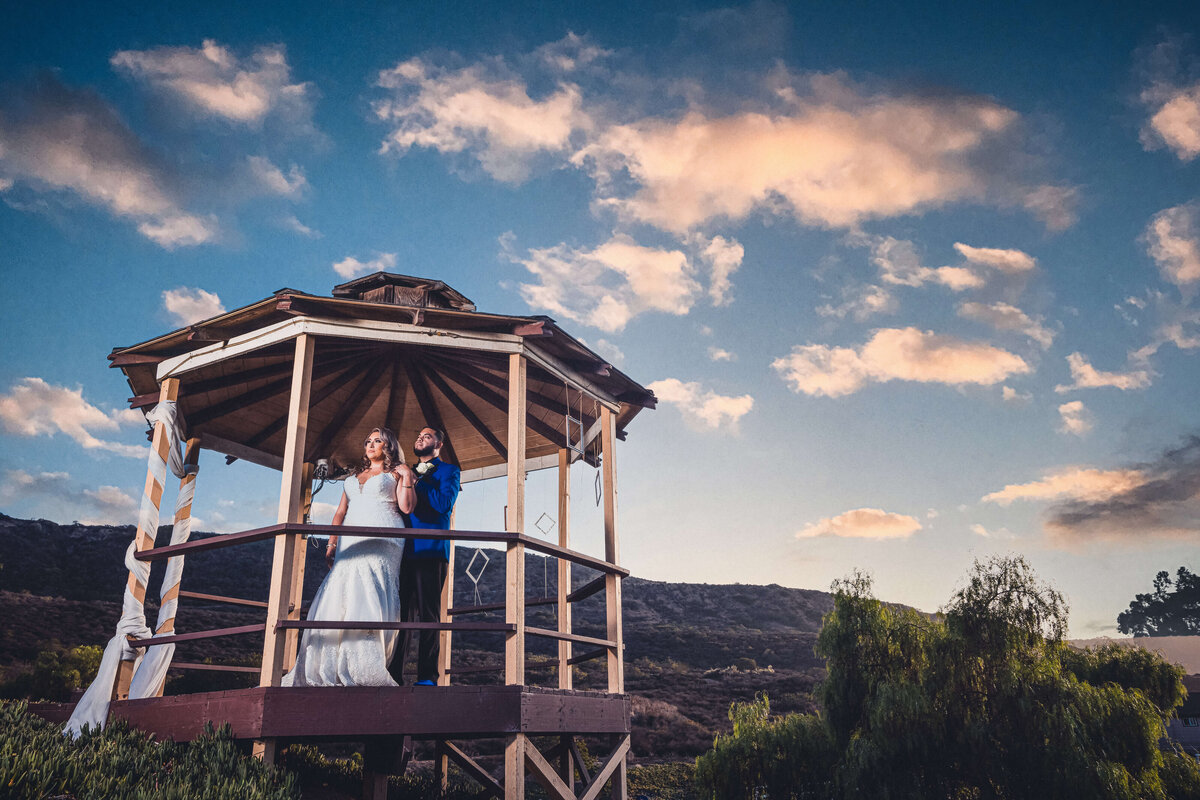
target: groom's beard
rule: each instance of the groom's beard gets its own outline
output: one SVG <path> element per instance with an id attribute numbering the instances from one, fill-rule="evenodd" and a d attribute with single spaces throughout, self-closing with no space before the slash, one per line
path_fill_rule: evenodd
<path id="1" fill-rule="evenodd" d="M 414 447 L 414 454 L 419 458 L 424 458 L 433 455 L 435 448 L 432 446 L 424 448 L 418 448 Z"/>

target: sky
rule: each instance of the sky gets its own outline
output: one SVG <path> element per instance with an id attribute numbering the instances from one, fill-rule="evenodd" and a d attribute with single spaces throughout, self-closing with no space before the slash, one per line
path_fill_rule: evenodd
<path id="1" fill-rule="evenodd" d="M 491 313 L 549 316 L 660 398 L 633 422 L 618 454 L 621 561 L 637 577 L 671 581 L 768 584 L 820 589 L 857 569 L 871 573 L 879 597 L 933 611 L 947 602 L 977 558 L 1019 553 L 1068 598 L 1072 636 L 1116 635 L 1116 615 L 1163 570 L 1200 569 L 1200 84 L 1200 10 L 1194 2 L 1090 3 L 423 3 L 67 3 L 7 4 L 0 51 L 0 511 L 16 517 L 134 525 L 145 472 L 145 424 L 107 353 L 290 288 L 327 296 L 334 285 L 377 270 L 441 279 Z M 205 454 L 193 509 L 201 530 L 236 531 L 274 522 L 279 474 Z M 504 487 L 494 480 L 465 488 L 457 522 L 464 529 L 501 529 Z M 603 552 L 591 469 L 573 472 L 573 544 Z M 530 477 L 528 522 L 556 511 L 552 474 Z M 337 487 L 317 495 L 316 518 L 330 514 Z"/>

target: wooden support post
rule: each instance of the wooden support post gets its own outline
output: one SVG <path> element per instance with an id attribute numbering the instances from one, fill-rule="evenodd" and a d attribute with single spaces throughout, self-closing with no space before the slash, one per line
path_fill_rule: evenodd
<path id="1" fill-rule="evenodd" d="M 570 548 L 570 450 L 563 448 L 558 452 L 558 543 L 560 547 Z M 572 610 L 567 598 L 571 591 L 571 561 L 560 557 L 557 561 L 558 566 L 557 587 L 557 610 L 558 632 L 572 634 Z M 569 663 L 572 656 L 572 642 L 559 640 L 558 645 L 558 688 L 568 690 L 573 689 L 573 670 Z"/>
<path id="2" fill-rule="evenodd" d="M 619 565 L 619 543 L 617 527 L 617 491 L 615 453 L 615 419 L 613 414 L 606 406 L 601 409 L 601 427 L 603 500 L 605 543 L 605 560 L 612 564 Z M 607 659 L 609 693 L 624 693 L 622 607 L 621 578 L 617 575 L 609 574 L 605 577 L 606 617 L 607 638 L 616 644 L 609 649 Z M 616 800 L 625 800 L 627 793 L 627 758 L 623 752 L 612 774 L 612 797 Z"/>
<path id="3" fill-rule="evenodd" d="M 199 438 L 189 438 L 186 444 L 184 459 L 185 467 L 193 468 L 197 465 L 201 447 Z M 180 525 L 190 520 L 192 503 L 177 509 L 173 521 L 173 531 L 177 530 Z M 155 631 L 155 635 L 171 635 L 175 629 L 175 617 L 173 616 L 159 625 Z M 187 488 L 193 484 L 196 478 L 196 471 L 190 468 L 180 481 L 179 493 L 183 494 Z M 179 587 L 177 583 L 164 597 L 160 598 L 160 603 L 164 604 L 170 600 L 179 596 Z M 163 696 L 165 685 L 165 674 L 163 681 L 156 690 L 155 696 L 159 697 Z"/>
<path id="4" fill-rule="evenodd" d="M 524 734 L 518 733 L 506 739 L 504 755 L 504 800 L 525 800 L 525 784 L 526 752 L 530 744 Z M 509 444 L 510 455 L 513 449 L 511 438 Z"/>
<path id="5" fill-rule="evenodd" d="M 136 661 L 121 661 L 113 691 L 113 699 L 122 700 L 127 699 Z M 155 424 L 151 446 L 153 457 L 166 461 L 171 443 L 171 435 L 165 424 L 159 422 Z M 149 498 L 157 512 L 160 507 L 164 487 L 156 477 L 153 467 L 148 467 L 144 492 L 144 496 Z M 178 397 L 180 382 L 175 378 L 165 378 L 160 385 L 159 403 L 176 401 Z M 157 530 L 145 530 L 140 519 L 135 536 L 136 550 L 141 551 L 154 546 Z M 128 576 L 127 583 L 129 590 L 139 602 L 144 604 L 147 586 L 137 579 L 135 573 L 131 571 Z"/>
<path id="6" fill-rule="evenodd" d="M 571 735 L 567 734 L 560 737 L 559 773 L 565 783 L 570 790 L 574 793 L 575 773 L 572 750 L 573 738 Z"/>
<path id="7" fill-rule="evenodd" d="M 277 522 L 300 522 L 302 490 L 301 482 L 304 470 L 303 457 L 307 430 L 314 348 L 314 340 L 307 334 L 301 334 L 296 339 L 289 407 L 288 426 L 282 468 L 282 478 Z M 295 550 L 304 546 L 299 533 L 276 536 L 273 558 L 260 681 L 260 686 L 279 686 L 284 673 L 286 636 L 276 634 L 276 622 L 287 618 L 289 606 L 295 591 Z M 276 743 L 271 740 L 255 744 L 254 753 L 268 763 L 274 763 Z"/>
<path id="8" fill-rule="evenodd" d="M 525 478 L 527 365 L 523 354 L 510 354 L 509 359 L 508 423 L 507 504 L 506 531 L 524 534 Z M 525 677 L 525 549 L 522 543 L 509 543 L 506 552 L 506 594 L 505 621 L 515 626 L 514 631 L 505 635 L 505 685 L 523 685 Z M 523 744 L 511 744 L 506 750 L 506 765 L 509 764 L 509 748 L 522 748 L 516 762 L 523 777 L 524 761 Z M 520 797 L 524 794 L 512 795 L 506 779 L 506 797 Z M 524 741 L 518 734 L 517 740 Z"/>
<path id="9" fill-rule="evenodd" d="M 307 553 L 306 537 L 300 539 L 299 545 L 293 551 L 291 593 L 287 610 L 287 619 L 299 621 L 303 598 L 303 592 Z M 307 461 L 303 466 L 301 482 L 301 507 L 299 513 L 300 521 L 307 520 L 312 506 L 312 476 L 316 465 Z M 298 629 L 288 629 L 285 637 L 283 671 L 288 672 L 294 667 L 297 656 L 300 632 Z"/>
<path id="10" fill-rule="evenodd" d="M 454 570 L 456 554 L 455 549 L 455 543 L 452 539 L 448 544 L 449 548 L 449 555 L 446 579 L 443 585 L 439 603 L 439 621 L 444 623 L 451 622 L 449 610 L 453 603 Z M 439 631 L 438 670 L 438 677 L 437 682 L 439 686 L 450 686 L 450 679 L 452 636 L 452 630 Z M 451 510 L 450 529 L 453 530 L 455 526 L 455 512 Z"/>
<path id="11" fill-rule="evenodd" d="M 435 764 L 438 776 L 438 784 L 440 792 L 444 795 L 449 792 L 449 775 L 450 753 L 444 741 L 438 741 L 436 746 L 435 755 Z"/>
<path id="12" fill-rule="evenodd" d="M 619 546 L 617 530 L 617 495 L 615 453 L 615 421 L 611 411 L 602 407 L 602 446 L 603 458 L 601 466 L 602 473 L 605 549 L 605 560 L 614 565 L 619 565 Z M 606 577 L 606 606 L 607 638 L 617 644 L 609 652 L 607 661 L 608 675 L 608 692 L 623 693 L 623 654 L 621 588 L 620 577 L 611 574 Z"/>

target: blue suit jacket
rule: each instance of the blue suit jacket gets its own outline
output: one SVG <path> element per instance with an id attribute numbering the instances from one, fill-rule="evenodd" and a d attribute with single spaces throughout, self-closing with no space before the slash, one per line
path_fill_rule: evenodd
<path id="1" fill-rule="evenodd" d="M 435 457 L 431 461 L 435 468 L 416 480 L 414 486 L 417 501 L 414 509 L 409 516 L 411 528 L 449 530 L 451 514 L 460 489 L 460 470 L 458 466 L 444 462 Z M 449 540 L 410 538 L 406 544 L 405 557 L 449 560 Z"/>

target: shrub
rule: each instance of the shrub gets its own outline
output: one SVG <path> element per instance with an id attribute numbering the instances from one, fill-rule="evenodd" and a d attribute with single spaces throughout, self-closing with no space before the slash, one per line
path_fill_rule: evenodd
<path id="1" fill-rule="evenodd" d="M 1017 557 L 980 562 L 938 619 L 883 604 L 871 595 L 869 579 L 859 575 L 835 584 L 835 603 L 820 634 L 817 651 L 828 659 L 828 673 L 818 692 L 824 712 L 771 718 L 767 698 L 732 706 L 733 734 L 717 737 L 712 750 L 697 761 L 696 782 L 703 797 L 755 800 L 810 797 L 841 798 L 1025 800 L 1036 797 L 1096 800 L 1176 800 L 1200 796 L 1200 766 L 1174 750 L 1162 750 L 1166 721 L 1184 697 L 1181 669 L 1150 653 L 1109 647 L 1075 653 L 1063 641 L 1067 610 L 1061 594 L 1037 580 L 1025 560 Z"/>
<path id="2" fill-rule="evenodd" d="M 90 683 L 98 670 L 104 649 L 94 645 L 81 645 L 65 651 L 58 647 L 41 651 L 35 660 L 32 671 L 20 674 L 0 685 L 0 697 L 15 699 L 37 699 L 64 702 L 70 700 L 72 692 Z"/>
<path id="3" fill-rule="evenodd" d="M 28 713 L 25 702 L 0 702 L 0 785 L 12 800 L 32 800 L 63 795 L 82 800 L 185 800 L 196 797 L 208 800 L 296 800 L 300 790 L 294 775 L 272 768 L 241 752 L 232 739 L 227 725 L 215 732 L 210 725 L 202 736 L 188 744 L 152 740 L 149 736 L 129 729 L 125 722 L 114 723 L 102 731 L 87 729 L 74 741 L 63 734 L 60 727 Z"/>

